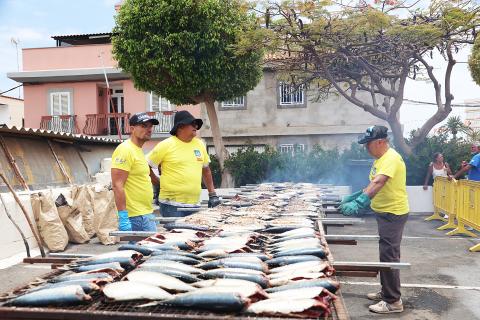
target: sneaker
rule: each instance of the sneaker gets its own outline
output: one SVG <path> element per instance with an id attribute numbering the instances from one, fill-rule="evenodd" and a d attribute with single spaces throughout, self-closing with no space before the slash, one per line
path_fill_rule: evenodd
<path id="1" fill-rule="evenodd" d="M 378 292 L 374 293 L 369 293 L 367 294 L 367 298 L 374 301 L 382 301 L 383 297 L 382 299 L 382 294 L 381 292 Z"/>
<path id="2" fill-rule="evenodd" d="M 403 312 L 403 304 L 401 299 L 391 304 L 390 304 L 384 301 L 381 301 L 376 304 L 372 305 L 369 306 L 369 310 L 372 312 L 381 314 L 398 313 Z"/>

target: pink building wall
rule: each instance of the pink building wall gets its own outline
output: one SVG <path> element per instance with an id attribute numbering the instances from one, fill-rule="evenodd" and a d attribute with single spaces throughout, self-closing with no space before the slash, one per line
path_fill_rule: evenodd
<path id="1" fill-rule="evenodd" d="M 22 50 L 23 60 L 23 71 L 55 70 L 58 69 L 74 69 L 97 68 L 102 68 L 102 61 L 99 56 L 103 54 L 103 62 L 105 67 L 115 67 L 117 64 L 112 55 L 112 44 L 100 44 L 98 45 L 84 45 L 64 47 L 35 48 L 25 49 Z"/>
<path id="2" fill-rule="evenodd" d="M 86 114 L 108 113 L 107 102 L 106 85 L 104 81 L 85 81 L 79 82 L 44 83 L 32 85 L 24 84 L 25 108 L 25 127 L 39 128 L 42 116 L 50 115 L 49 104 L 49 90 L 73 92 L 73 114 L 77 115 L 77 123 L 81 132 L 85 126 Z M 112 56 L 112 44 L 101 44 L 99 45 L 86 45 L 63 47 L 37 48 L 23 49 L 23 71 L 35 71 L 56 70 L 75 69 L 102 68 L 102 61 L 99 55 L 103 56 L 103 67 L 116 67 L 117 63 Z M 149 93 L 136 90 L 131 80 L 120 80 L 110 82 L 110 87 L 123 87 L 125 113 L 131 113 L 149 111 Z M 178 106 L 176 110 L 187 110 L 197 117 L 201 117 L 200 105 L 188 105 L 186 106 Z"/>

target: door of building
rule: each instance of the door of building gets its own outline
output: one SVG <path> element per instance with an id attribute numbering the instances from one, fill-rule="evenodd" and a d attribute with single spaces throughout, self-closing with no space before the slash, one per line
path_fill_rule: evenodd
<path id="1" fill-rule="evenodd" d="M 124 101 L 123 88 L 119 87 L 112 87 L 110 90 L 111 98 L 108 103 L 109 105 L 109 114 L 119 113 L 118 114 L 124 113 Z M 118 135 L 116 120 L 117 119 L 113 114 L 109 119 L 109 135 Z M 125 134 L 126 121 L 125 117 L 120 117 L 118 122 L 120 126 L 121 130 L 121 134 Z"/>

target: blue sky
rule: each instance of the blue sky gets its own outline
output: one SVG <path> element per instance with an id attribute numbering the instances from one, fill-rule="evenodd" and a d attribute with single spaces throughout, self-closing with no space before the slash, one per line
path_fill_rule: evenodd
<path id="1" fill-rule="evenodd" d="M 55 46 L 55 41 L 50 37 L 56 35 L 81 34 L 88 33 L 109 32 L 114 25 L 114 6 L 120 0 L 0 0 L 0 93 L 19 84 L 7 78 L 6 73 L 17 71 L 16 49 L 11 42 L 11 38 L 19 39 L 20 65 L 21 71 L 21 48 L 44 47 Z M 454 103 L 462 104 L 470 100 L 480 100 L 480 88 L 472 80 L 466 63 L 470 50 L 466 49 L 460 52 L 457 58 L 459 62 L 455 67 L 452 76 L 452 91 L 455 97 Z M 422 124 L 426 119 L 434 113 L 436 108 L 432 106 L 421 106 L 404 102 L 401 111 L 401 117 L 406 133 Z M 406 86 L 405 95 L 406 99 L 434 102 L 434 93 L 431 82 L 421 81 L 409 81 Z M 443 85 L 443 76 L 446 64 L 438 55 L 433 58 L 434 71 Z M 451 115 L 464 115 L 464 108 L 455 108 Z M 18 89 L 7 94 L 18 98 L 19 93 Z"/>
<path id="2" fill-rule="evenodd" d="M 17 71 L 16 48 L 11 42 L 11 38 L 19 39 L 20 65 L 21 71 L 21 48 L 48 47 L 55 46 L 55 42 L 50 36 L 58 35 L 109 32 L 114 25 L 114 5 L 120 0 L 4 0 L 0 0 L 0 93 L 19 84 L 5 77 L 7 72 Z M 7 94 L 18 97 L 18 89 Z"/>

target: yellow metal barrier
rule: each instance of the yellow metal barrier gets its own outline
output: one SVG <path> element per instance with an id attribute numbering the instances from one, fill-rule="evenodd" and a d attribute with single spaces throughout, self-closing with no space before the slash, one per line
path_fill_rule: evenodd
<path id="1" fill-rule="evenodd" d="M 459 182 L 458 190 L 463 196 L 463 201 L 459 204 L 459 208 L 457 216 L 458 225 L 457 228 L 447 233 L 447 235 L 456 235 L 461 234 L 473 237 L 477 237 L 476 234 L 466 229 L 466 225 L 480 232 L 480 182 L 464 180 Z M 480 244 L 470 248 L 470 251 L 480 251 Z"/>
<path id="2" fill-rule="evenodd" d="M 439 230 L 454 229 L 446 234 L 450 236 L 455 235 L 466 235 L 472 237 L 478 237 L 475 233 L 467 229 L 467 227 L 480 232 L 480 182 L 464 180 L 456 181 L 441 177 L 435 178 L 433 193 L 434 214 L 425 220 L 442 220 L 439 211 L 448 214 L 448 223 L 438 228 Z M 468 249 L 471 251 L 480 251 L 480 243 Z"/>
<path id="3" fill-rule="evenodd" d="M 439 211 L 443 212 L 448 215 L 448 219 L 447 224 L 437 228 L 439 230 L 455 229 L 457 226 L 455 223 L 455 218 L 457 211 L 457 203 L 458 199 L 457 188 L 456 182 L 450 181 L 446 178 L 440 177 L 436 177 L 434 183 L 435 187 L 434 202 L 434 207 Z"/>
<path id="4" fill-rule="evenodd" d="M 444 217 L 439 214 L 442 210 L 441 205 L 442 207 L 442 203 L 441 201 L 445 187 L 446 182 L 437 178 L 436 178 L 433 184 L 432 193 L 433 191 L 433 199 L 434 213 L 430 216 L 426 218 L 425 217 L 425 221 L 440 220 L 445 222 L 448 220 Z"/>

